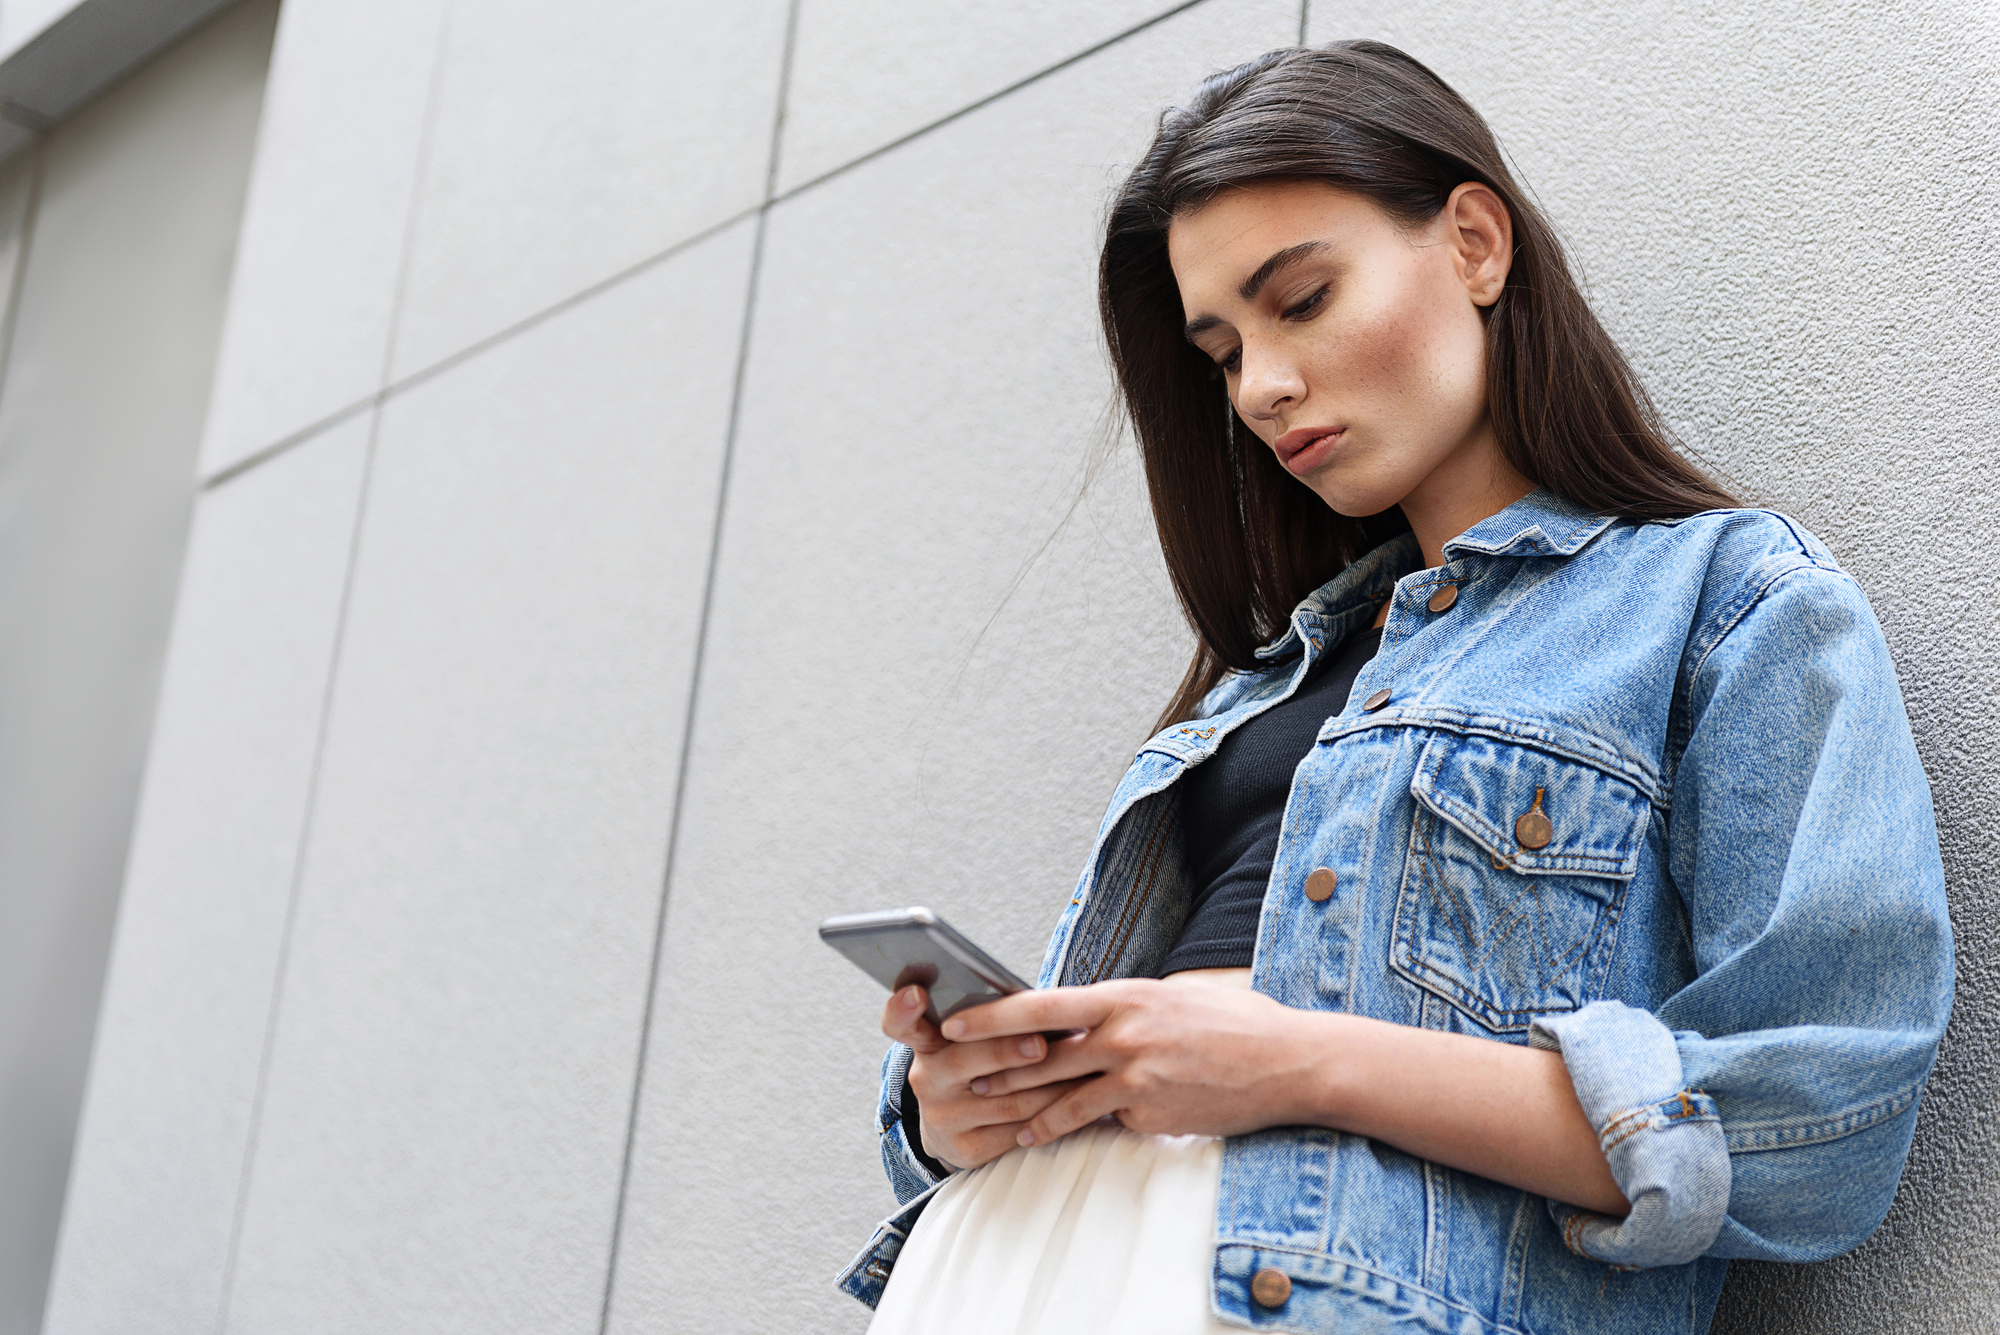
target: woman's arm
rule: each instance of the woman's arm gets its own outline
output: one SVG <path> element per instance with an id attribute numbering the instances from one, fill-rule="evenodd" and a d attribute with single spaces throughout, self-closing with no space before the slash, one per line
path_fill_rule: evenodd
<path id="1" fill-rule="evenodd" d="M 1046 1060 L 976 1078 L 969 1087 L 979 1096 L 1006 1101 L 1051 1082 L 1083 1081 L 1021 1126 L 1017 1143 L 1044 1143 L 1112 1113 L 1133 1130 L 1171 1134 L 1240 1134 L 1280 1125 L 1315 1125 L 1369 1137 L 1419 1157 L 1608 1215 L 1624 1215 L 1627 1207 L 1558 1053 L 1398 1025 L 1351 1015 L 1293 1009 L 1252 991 L 1167 981 L 1124 980 L 1021 994 L 954 1016 L 943 1028 L 947 1039 L 985 1047 L 1017 1034 L 1084 1028 L 1088 1034 L 1056 1043 Z"/>

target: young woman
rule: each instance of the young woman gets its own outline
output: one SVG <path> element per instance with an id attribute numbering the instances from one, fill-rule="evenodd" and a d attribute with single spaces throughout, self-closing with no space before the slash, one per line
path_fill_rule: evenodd
<path id="1" fill-rule="evenodd" d="M 1812 1261 L 1857 1245 L 1889 1208 L 1950 1003 L 1952 955 L 1932 810 L 1882 636 L 1860 592 L 1819 541 L 1782 515 L 1743 509 L 1677 453 L 1477 114 L 1429 71 L 1392 47 L 1356 42 L 1272 53 L 1206 82 L 1188 108 L 1172 110 L 1112 209 L 1101 264 L 1102 315 L 1173 581 L 1200 644 L 1182 686 L 1120 785 L 1032 991 L 929 1025 L 919 988 L 891 997 L 881 1123 L 888 1172 L 904 1204 L 842 1279 L 887 1332 L 1389 1331 L 1586 1333 L 1706 1330 L 1730 1257 Z"/>

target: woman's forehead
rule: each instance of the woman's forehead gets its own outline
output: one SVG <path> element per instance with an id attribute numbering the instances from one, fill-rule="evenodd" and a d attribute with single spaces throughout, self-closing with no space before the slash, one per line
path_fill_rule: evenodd
<path id="1" fill-rule="evenodd" d="M 1304 258 L 1307 249 L 1328 250 L 1368 235 L 1393 230 L 1393 224 L 1372 201 L 1357 193 L 1314 181 L 1270 181 L 1230 189 L 1173 220 L 1167 234 L 1169 262 L 1185 294 L 1196 288 L 1212 299 L 1230 292 L 1246 300 L 1253 296 L 1259 270 L 1290 251 L 1292 259 Z"/>

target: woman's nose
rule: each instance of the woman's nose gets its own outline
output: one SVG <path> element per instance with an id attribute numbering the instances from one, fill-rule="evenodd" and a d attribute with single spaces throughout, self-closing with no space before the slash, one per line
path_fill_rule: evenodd
<path id="1" fill-rule="evenodd" d="M 1239 406 L 1246 416 L 1259 420 L 1270 420 L 1301 402 L 1306 394 L 1303 380 L 1289 360 L 1266 353 L 1254 355 L 1247 346 L 1240 354 L 1242 358 L 1238 389 Z"/>

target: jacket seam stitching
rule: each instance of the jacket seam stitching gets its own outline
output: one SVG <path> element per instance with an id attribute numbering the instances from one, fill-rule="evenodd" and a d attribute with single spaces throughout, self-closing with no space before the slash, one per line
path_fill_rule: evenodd
<path id="1" fill-rule="evenodd" d="M 1731 1126 L 1725 1123 L 1725 1142 L 1731 1154 L 1765 1153 L 1831 1142 L 1862 1132 L 1894 1118 L 1915 1104 L 1924 1083 L 1920 1081 L 1870 1105 L 1808 1123 L 1764 1122 Z M 1738 1143 L 1767 1135 L 1773 1136 L 1774 1144 Z"/>
<path id="2" fill-rule="evenodd" d="M 1793 575 L 1808 571 L 1822 572 L 1852 582 L 1852 577 L 1836 567 L 1821 565 L 1807 551 L 1794 555 L 1795 560 L 1803 560 L 1805 564 L 1786 564 L 1773 572 L 1743 598 L 1739 606 L 1719 617 L 1708 642 L 1700 647 L 1694 668 L 1688 674 L 1686 687 L 1682 689 L 1677 712 L 1680 716 L 1677 734 L 1672 740 L 1673 767 L 1667 779 L 1669 787 L 1678 776 L 1679 761 L 1692 734 L 1692 697 L 1700 678 L 1713 654 L 1753 610 L 1764 601 L 1779 582 Z"/>
<path id="3" fill-rule="evenodd" d="M 1540 727 L 1526 720 L 1491 714 L 1475 716 L 1456 710 L 1419 706 L 1412 712 L 1405 708 L 1357 717 L 1338 716 L 1315 739 L 1315 745 L 1325 745 L 1371 730 L 1394 727 L 1444 732 L 1460 737 L 1477 736 L 1538 751 L 1591 769 L 1634 788 L 1645 799 L 1665 808 L 1667 802 L 1660 777 L 1628 767 L 1627 761 L 1609 752 L 1594 755 L 1560 740 L 1525 736 L 1473 720 L 1476 716 L 1525 727 Z"/>
<path id="4" fill-rule="evenodd" d="M 1112 947 L 1091 977 L 1092 983 L 1104 980 L 1116 968 L 1149 900 L 1156 881 L 1169 826 L 1173 817 L 1175 804 L 1171 798 L 1164 798 L 1161 810 L 1141 857 L 1139 873 L 1143 880 L 1127 898 L 1116 928 Z"/>
<path id="5" fill-rule="evenodd" d="M 1363 1272 L 1405 1289 L 1412 1290 L 1453 1311 L 1470 1315 L 1492 1328 L 1496 1335 L 1524 1335 L 1519 1326 L 1510 1322 L 1497 1322 L 1480 1311 L 1408 1278 L 1346 1256 L 1331 1255 L 1323 1251 L 1258 1240 L 1223 1236 L 1216 1239 L 1216 1249 L 1236 1248 L 1321 1262 Z"/>

